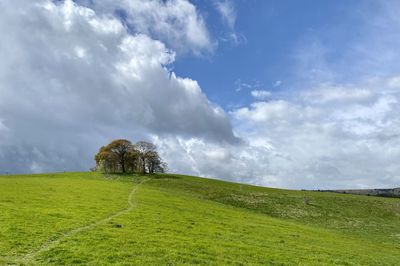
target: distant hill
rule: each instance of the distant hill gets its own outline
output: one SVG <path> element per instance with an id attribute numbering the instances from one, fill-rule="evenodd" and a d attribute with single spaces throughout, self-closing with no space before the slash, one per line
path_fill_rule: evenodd
<path id="1" fill-rule="evenodd" d="M 0 176 L 0 265 L 180 265 L 184 264 L 219 265 L 398 265 L 400 258 L 400 198 L 368 197 L 334 193 L 274 189 L 188 176 L 163 174 L 139 176 L 127 175 L 105 175 L 98 173 L 64 173 L 54 174 Z"/>
<path id="2" fill-rule="evenodd" d="M 339 190 L 325 190 L 323 191 L 329 192 L 333 192 L 346 194 L 363 195 L 368 196 L 372 196 L 389 197 L 400 198 L 400 188 L 395 188 L 391 189 L 359 189 Z"/>

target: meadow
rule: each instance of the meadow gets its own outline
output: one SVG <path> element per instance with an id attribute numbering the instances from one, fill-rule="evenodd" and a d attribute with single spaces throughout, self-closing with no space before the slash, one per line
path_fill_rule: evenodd
<path id="1" fill-rule="evenodd" d="M 135 175 L 105 175 L 98 173 L 63 173 L 53 174 L 0 176 L 0 265 L 69 265 L 73 264 L 94 265 L 180 265 L 184 264 L 231 265 L 398 265 L 400 258 L 400 199 L 372 197 L 307 191 L 286 190 L 258 187 L 190 176 L 163 174 L 141 176 Z"/>

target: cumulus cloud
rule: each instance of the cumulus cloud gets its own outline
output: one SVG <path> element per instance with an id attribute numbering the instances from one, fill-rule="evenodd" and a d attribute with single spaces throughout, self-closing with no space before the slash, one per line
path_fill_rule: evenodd
<path id="1" fill-rule="evenodd" d="M 165 158 L 169 158 L 169 162 L 171 166 L 171 171 L 176 172 L 181 172 L 201 176 L 218 178 L 238 182 L 243 182 L 275 186 L 284 186 L 285 180 L 276 180 L 276 177 L 269 175 L 269 155 L 271 152 L 269 145 L 261 145 L 264 140 L 259 141 L 255 140 L 251 143 L 243 143 L 239 145 L 234 145 L 227 143 L 211 143 L 203 139 L 194 138 L 188 139 L 170 136 L 161 140 L 155 137 L 155 143 L 157 143 L 161 153 Z"/>
<path id="2" fill-rule="evenodd" d="M 396 186 L 400 180 L 398 161 L 400 160 L 400 122 L 398 115 L 399 92 L 385 86 L 386 80 L 377 80 L 372 84 L 365 85 L 361 88 L 348 87 L 312 88 L 306 91 L 295 93 L 291 99 L 252 103 L 249 107 L 238 108 L 232 112 L 239 132 L 246 132 L 246 137 L 251 140 L 258 139 L 264 139 L 270 146 L 270 150 L 280 151 L 279 164 L 271 153 L 268 156 L 270 175 L 284 178 L 286 186 L 299 187 L 327 188 L 338 187 L 379 187 Z M 270 182 L 267 176 L 266 181 Z M 329 103 L 334 100 L 334 104 Z"/>
<path id="3" fill-rule="evenodd" d="M 233 143 L 240 142 L 233 133 L 229 119 L 222 109 L 208 100 L 195 80 L 180 77 L 167 69 L 175 58 L 175 52 L 167 47 L 165 43 L 154 39 L 140 30 L 134 32 L 125 26 L 118 17 L 85 7 L 71 1 L 56 2 L 45 0 L 28 2 L 20 0 L 0 3 L 0 27 L 4 38 L 0 45 L 0 54 L 2 61 L 0 68 L 0 171 L 21 172 L 32 172 L 87 169 L 92 164 L 92 156 L 98 147 L 113 138 L 125 137 L 132 139 L 145 137 L 150 134 L 205 138 L 209 141 Z M 147 4 L 164 5 L 167 10 L 166 21 L 172 20 L 176 23 L 183 19 L 193 19 L 194 23 L 201 22 L 189 3 L 174 1 L 165 4 L 159 1 L 151 1 Z M 187 46 L 199 50 L 203 46 L 194 41 L 192 45 L 187 31 Z M 137 13 L 135 19 L 147 21 L 146 9 Z M 152 25 L 156 33 L 160 30 L 155 23 L 144 22 Z M 133 13 L 135 1 L 128 6 Z M 182 18 L 179 12 L 185 12 L 192 10 Z M 170 25 L 172 30 L 177 25 Z M 161 24 L 167 27 L 162 19 Z"/>
<path id="4" fill-rule="evenodd" d="M 99 14 L 109 16 L 111 13 L 117 15 L 128 27 L 132 32 L 145 34 L 155 39 L 160 40 L 179 53 L 184 53 L 191 52 L 195 54 L 212 53 L 217 44 L 212 41 L 203 18 L 198 12 L 195 6 L 186 0 L 171 0 L 167 1 L 157 0 L 149 0 L 145 1 L 139 0 L 106 0 L 100 1 L 78 0 L 77 2 L 94 10 Z"/>
<path id="5" fill-rule="evenodd" d="M 156 139 L 163 155 L 171 160 L 172 171 L 181 171 L 196 175 L 217 177 L 235 181 L 267 186 L 316 189 L 347 188 L 390 187 L 398 186 L 400 179 L 398 162 L 400 158 L 400 124 L 398 103 L 400 94 L 391 84 L 398 77 L 391 77 L 355 86 L 325 84 L 321 86 L 293 93 L 290 98 L 255 102 L 246 107 L 235 109 L 230 114 L 235 126 L 235 132 L 245 141 L 239 145 L 223 144 L 213 144 L 195 138 L 185 139 L 178 137 L 171 137 L 162 140 Z"/>

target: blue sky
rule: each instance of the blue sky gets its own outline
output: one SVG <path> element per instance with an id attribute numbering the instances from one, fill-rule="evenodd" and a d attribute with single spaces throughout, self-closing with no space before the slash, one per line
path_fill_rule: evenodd
<path id="1" fill-rule="evenodd" d="M 84 171 L 93 166 L 93 156 L 99 148 L 116 138 L 153 141 L 172 172 L 203 176 L 267 186 L 291 188 L 345 188 L 394 187 L 400 184 L 400 39 L 400 3 L 396 1 L 326 1 L 206 0 L 202 1 L 176 0 L 34 0 L 0 1 L 0 30 L 3 34 L 0 52 L 0 172 L 22 173 L 33 172 Z"/>
<path id="2" fill-rule="evenodd" d="M 189 76 L 197 79 L 210 99 L 229 109 L 233 106 L 248 104 L 252 100 L 249 88 L 243 87 L 242 91 L 237 91 L 240 82 L 254 86 L 254 89 L 265 89 L 279 92 L 293 86 L 303 87 L 305 82 L 309 82 L 306 78 L 297 76 L 296 67 L 298 60 L 299 47 L 313 46 L 313 42 L 318 42 L 330 51 L 327 57 L 328 63 L 342 60 L 351 42 L 358 38 L 366 26 L 363 20 L 365 13 L 375 8 L 374 3 L 362 1 L 253 1 L 233 1 L 237 17 L 234 30 L 243 38 L 237 43 L 226 39 L 230 29 L 223 22 L 212 1 L 193 1 L 205 15 L 211 33 L 218 41 L 218 47 L 213 55 L 201 57 L 182 56 L 178 58 L 174 65 L 174 70 L 182 76 Z M 276 81 L 281 81 L 281 86 L 276 86 Z"/>

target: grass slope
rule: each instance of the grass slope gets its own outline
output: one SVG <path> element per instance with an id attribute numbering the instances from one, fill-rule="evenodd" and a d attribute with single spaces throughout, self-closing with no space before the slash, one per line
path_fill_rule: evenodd
<path id="1" fill-rule="evenodd" d="M 50 264 L 54 265 L 71 264 L 99 265 L 104 264 L 135 265 L 224 264 L 247 265 L 251 264 L 286 265 L 397 265 L 400 258 L 400 199 L 394 199 L 312 192 L 271 189 L 178 175 L 159 175 L 151 177 L 114 176 L 106 177 L 97 173 L 67 173 L 61 174 L 10 176 L 0 176 L 0 264 Z"/>

